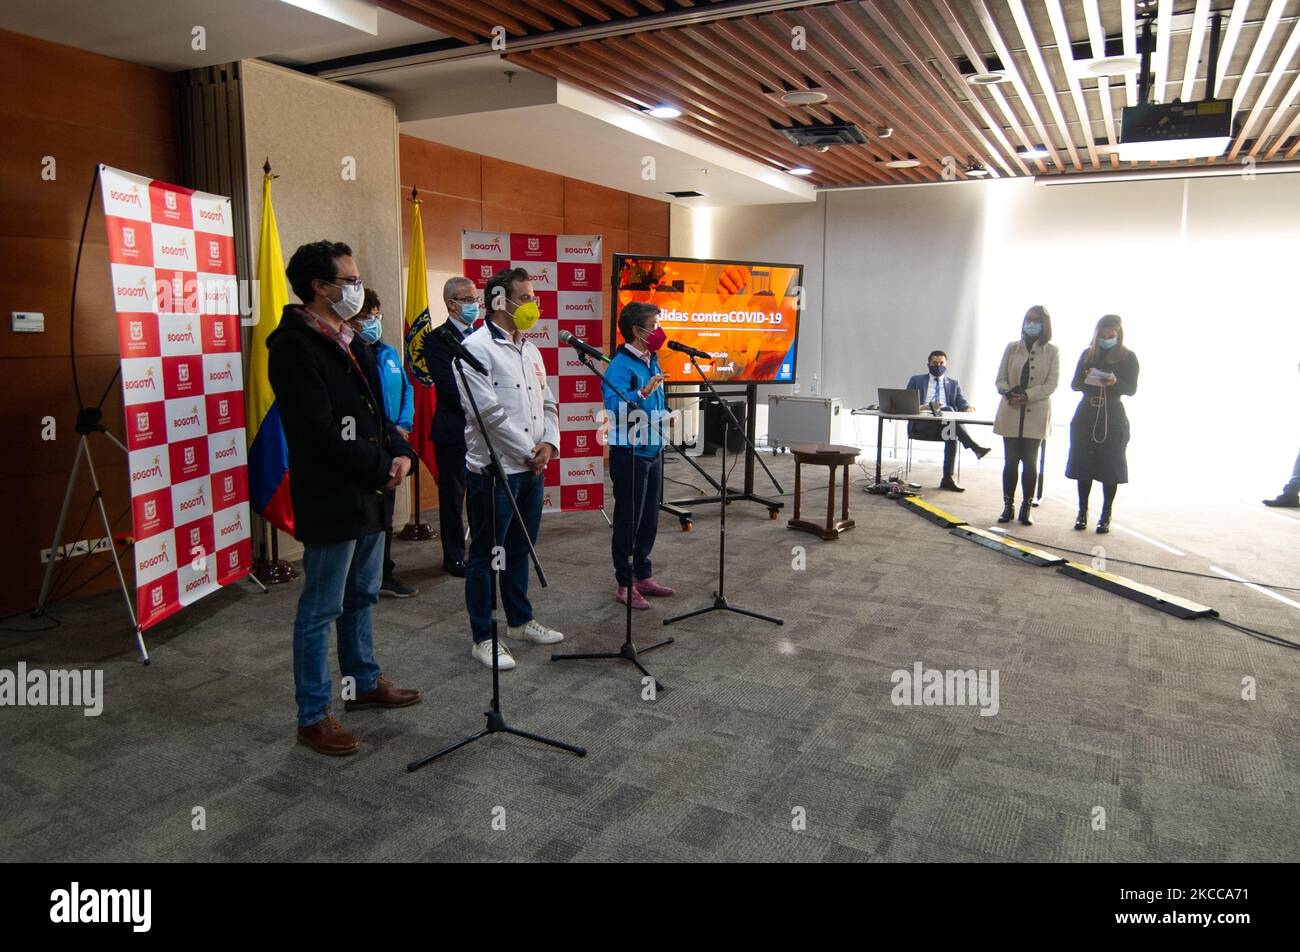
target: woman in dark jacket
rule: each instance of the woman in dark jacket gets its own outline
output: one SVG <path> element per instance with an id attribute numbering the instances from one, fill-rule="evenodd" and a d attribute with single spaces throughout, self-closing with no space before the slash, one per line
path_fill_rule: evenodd
<path id="1" fill-rule="evenodd" d="M 1129 423 L 1121 398 L 1136 393 L 1139 365 L 1135 354 L 1125 346 L 1121 317 L 1107 314 L 1098 321 L 1091 346 L 1082 353 L 1075 370 L 1071 388 L 1084 394 L 1071 422 L 1071 441 L 1066 476 L 1078 481 L 1079 510 L 1074 527 L 1078 531 L 1086 528 L 1089 499 L 1093 481 L 1101 481 L 1103 488 L 1103 508 L 1096 527 L 1098 533 L 1108 533 L 1117 486 L 1128 481 L 1126 449 L 1130 433 Z"/>

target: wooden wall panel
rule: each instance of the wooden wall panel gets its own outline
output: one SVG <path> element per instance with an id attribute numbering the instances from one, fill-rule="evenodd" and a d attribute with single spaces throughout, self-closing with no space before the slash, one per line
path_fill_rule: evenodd
<path id="1" fill-rule="evenodd" d="M 482 200 L 487 205 L 501 205 L 521 211 L 532 212 L 543 218 L 559 219 L 564 216 L 567 180 L 563 176 L 488 157 L 482 157 L 483 183 Z"/>
<path id="2" fill-rule="evenodd" d="M 628 225 L 629 231 L 668 238 L 670 232 L 670 207 L 668 203 L 651 199 L 638 195 L 629 195 L 629 218 Z"/>
<path id="3" fill-rule="evenodd" d="M 78 440 L 74 430 L 76 406 L 68 356 L 68 314 L 77 243 L 96 162 L 175 182 L 180 170 L 174 78 L 163 72 L 0 30 L 0 123 L 5 130 L 6 149 L 0 150 L 0 252 L 9 263 L 0 277 L 0 314 L 21 309 L 45 313 L 45 333 L 14 335 L 7 319 L 0 333 L 0 416 L 9 450 L 0 457 L 0 489 L 11 502 L 0 563 L 7 584 L 0 588 L 0 613 L 33 606 L 43 570 L 38 553 L 49 546 Z M 88 221 L 77 296 L 76 348 L 84 400 L 93 405 L 115 374 L 118 350 L 102 214 L 97 191 Z M 125 461 L 110 441 L 95 438 L 91 443 L 110 519 L 129 509 Z M 69 518 L 69 541 L 103 534 L 94 522 L 74 537 L 90 499 L 90 483 L 83 473 Z M 115 383 L 104 404 L 105 423 L 112 432 L 123 433 L 121 391 Z M 110 569 L 79 592 L 86 595 L 117 584 Z M 74 563 L 88 577 L 108 562 L 99 556 Z M 55 417 L 58 439 L 41 440 L 41 419 Z M 43 157 L 54 157 L 55 179 L 41 178 Z M 129 517 L 116 528 L 129 532 Z"/>
<path id="4" fill-rule="evenodd" d="M 629 226 L 629 193 L 572 179 L 564 179 L 564 214 L 567 219 L 593 222 L 610 229 L 626 231 Z"/>
<path id="5" fill-rule="evenodd" d="M 411 186 L 417 187 L 421 192 L 429 192 L 476 201 L 482 201 L 482 184 L 481 159 L 479 155 L 410 136 L 401 135 L 399 156 L 401 180 L 407 187 L 408 194 Z"/>

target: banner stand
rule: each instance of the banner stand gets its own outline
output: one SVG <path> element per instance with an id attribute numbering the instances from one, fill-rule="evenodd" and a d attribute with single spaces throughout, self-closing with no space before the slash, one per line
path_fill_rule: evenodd
<path id="1" fill-rule="evenodd" d="M 135 613 L 133 602 L 122 571 L 120 559 L 113 543 L 113 531 L 104 506 L 103 495 L 95 470 L 88 440 L 89 434 L 100 432 L 129 458 L 129 451 L 100 422 L 101 411 L 97 408 L 82 408 L 78 413 L 76 429 L 80 436 L 61 510 L 59 515 L 41 588 L 33 616 L 43 616 L 55 568 L 62 559 L 56 559 L 53 553 L 60 551 L 68 513 L 77 484 L 81 463 L 84 457 L 94 493 L 94 500 L 99 509 L 114 565 L 143 664 L 148 665 L 150 660 Z"/>

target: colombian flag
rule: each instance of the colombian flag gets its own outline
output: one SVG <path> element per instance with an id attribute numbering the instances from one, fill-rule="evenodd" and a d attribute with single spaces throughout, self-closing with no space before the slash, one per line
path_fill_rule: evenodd
<path id="1" fill-rule="evenodd" d="M 427 365 L 424 352 L 425 338 L 433 329 L 428 305 L 425 254 L 420 208 L 422 204 L 413 190 L 411 200 L 410 245 L 405 315 L 405 358 L 413 389 L 414 411 L 411 445 L 434 477 L 438 478 L 434 445 L 429 437 L 436 404 L 436 392 Z"/>
<path id="2" fill-rule="evenodd" d="M 277 327 L 288 298 L 280 239 L 272 203 L 271 189 L 272 177 L 268 167 L 263 180 L 263 213 L 259 244 L 257 272 L 259 284 L 257 320 L 251 332 L 247 392 L 247 430 L 249 441 L 248 463 L 250 487 L 250 502 L 252 509 L 277 528 L 293 534 L 293 515 L 290 497 L 287 445 L 273 391 L 269 382 L 267 338 Z"/>

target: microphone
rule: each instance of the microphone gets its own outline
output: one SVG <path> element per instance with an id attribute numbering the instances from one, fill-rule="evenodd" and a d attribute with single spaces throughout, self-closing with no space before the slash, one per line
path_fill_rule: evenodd
<path id="1" fill-rule="evenodd" d="M 610 362 L 610 358 L 593 346 L 572 335 L 566 330 L 561 330 L 558 335 L 561 342 L 567 344 L 587 358 L 600 360 L 606 363 Z"/>
<path id="2" fill-rule="evenodd" d="M 671 350 L 688 355 L 697 359 L 709 360 L 713 360 L 713 355 L 705 351 L 681 343 L 670 339 L 667 343 L 667 347 Z"/>
<path id="3" fill-rule="evenodd" d="M 483 376 L 488 376 L 488 370 L 464 345 L 462 341 L 445 323 L 437 327 L 433 332 L 446 347 L 456 359 L 469 366 Z"/>

